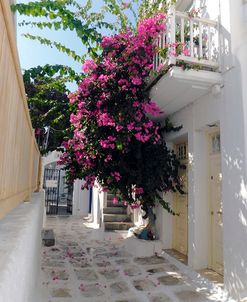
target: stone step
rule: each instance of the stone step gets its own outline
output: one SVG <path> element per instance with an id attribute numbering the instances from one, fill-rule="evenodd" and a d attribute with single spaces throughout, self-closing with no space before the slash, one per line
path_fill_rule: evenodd
<path id="1" fill-rule="evenodd" d="M 107 193 L 107 198 L 108 200 L 112 200 L 116 195 L 109 193 Z"/>
<path id="2" fill-rule="evenodd" d="M 112 201 L 113 199 L 114 198 L 119 196 L 114 194 L 108 193 L 107 194 L 107 201 Z"/>
<path id="3" fill-rule="evenodd" d="M 106 207 L 108 208 L 103 208 L 103 214 L 127 214 L 127 209 L 123 207 Z"/>
<path id="4" fill-rule="evenodd" d="M 104 223 L 105 229 L 105 231 L 123 230 L 127 230 L 135 225 L 131 222 L 106 222 Z"/>
<path id="5" fill-rule="evenodd" d="M 104 214 L 104 222 L 131 222 L 130 216 L 126 214 Z"/>
<path id="6" fill-rule="evenodd" d="M 126 206 L 122 203 L 118 202 L 120 203 L 116 203 L 116 204 L 111 201 L 107 201 L 107 207 L 117 207 L 126 208 Z"/>

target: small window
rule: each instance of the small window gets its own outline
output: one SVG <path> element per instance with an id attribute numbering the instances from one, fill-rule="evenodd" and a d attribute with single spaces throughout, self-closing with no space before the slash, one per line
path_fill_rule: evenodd
<path id="1" fill-rule="evenodd" d="M 216 154 L 221 152 L 221 149 L 220 134 L 218 133 L 211 136 L 211 152 L 212 154 Z"/>
<path id="2" fill-rule="evenodd" d="M 177 156 L 179 160 L 184 160 L 188 158 L 187 153 L 187 144 L 185 143 L 180 143 L 182 144 L 178 144 L 176 147 L 176 150 Z"/>

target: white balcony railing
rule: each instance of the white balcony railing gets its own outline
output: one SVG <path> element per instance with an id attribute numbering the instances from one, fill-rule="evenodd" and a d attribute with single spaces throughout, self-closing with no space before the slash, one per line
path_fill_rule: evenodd
<path id="1" fill-rule="evenodd" d="M 157 68 L 163 64 L 168 65 L 172 64 L 175 65 L 182 61 L 187 64 L 196 65 L 206 69 L 215 70 L 219 68 L 219 37 L 218 22 L 208 19 L 190 15 L 191 14 L 177 11 L 173 7 L 168 15 L 167 25 L 167 29 L 165 33 L 161 35 L 157 42 L 158 44 L 159 51 L 154 58 L 154 69 L 157 70 Z"/>

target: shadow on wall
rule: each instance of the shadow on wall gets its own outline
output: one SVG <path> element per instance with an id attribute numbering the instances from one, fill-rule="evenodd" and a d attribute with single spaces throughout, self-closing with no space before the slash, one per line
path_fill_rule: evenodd
<path id="1" fill-rule="evenodd" d="M 244 98 L 242 90 L 243 79 L 247 76 L 243 74 L 243 68 L 237 58 L 234 58 L 235 68 L 226 74 L 224 103 L 222 105 L 224 125 L 222 136 L 222 151 L 223 179 L 223 201 L 224 244 L 225 282 L 226 288 L 230 294 L 239 301 L 247 297 L 247 205 L 247 185 L 246 162 L 246 130 L 244 129 L 246 122 L 246 117 L 244 105 Z"/>

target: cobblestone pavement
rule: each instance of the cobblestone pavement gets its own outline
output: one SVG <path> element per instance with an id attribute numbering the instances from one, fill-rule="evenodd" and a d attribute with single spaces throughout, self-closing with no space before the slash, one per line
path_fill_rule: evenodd
<path id="1" fill-rule="evenodd" d="M 42 247 L 42 273 L 41 277 L 42 289 L 42 297 L 41 302 L 161 302 L 182 301 L 186 302 L 223 301 L 228 301 L 219 296 L 219 292 L 214 292 L 207 289 L 204 282 L 198 282 L 201 280 L 194 280 L 186 274 L 181 271 L 165 257 L 161 256 L 138 258 L 123 249 L 124 238 L 120 234 L 112 233 L 107 233 L 87 227 L 82 219 L 67 217 L 48 217 L 46 227 L 54 229 L 56 240 L 56 245 L 52 247 Z"/>

